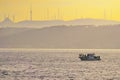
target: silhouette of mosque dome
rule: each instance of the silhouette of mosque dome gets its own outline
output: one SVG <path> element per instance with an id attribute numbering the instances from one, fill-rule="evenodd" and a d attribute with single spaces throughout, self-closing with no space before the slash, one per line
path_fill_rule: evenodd
<path id="1" fill-rule="evenodd" d="M 2 23 L 4 23 L 8 24 L 13 23 L 11 19 L 8 17 L 6 17 Z"/>
<path id="2" fill-rule="evenodd" d="M 0 26 L 5 27 L 9 27 L 13 24 L 15 23 L 8 17 L 6 17 L 1 23 L 0 21 Z"/>

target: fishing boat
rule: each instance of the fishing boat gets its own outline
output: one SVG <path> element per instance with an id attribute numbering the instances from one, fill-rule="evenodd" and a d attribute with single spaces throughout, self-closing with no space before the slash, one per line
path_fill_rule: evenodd
<path id="1" fill-rule="evenodd" d="M 100 56 L 95 56 L 95 53 L 90 53 L 86 54 L 79 54 L 79 59 L 80 57 L 81 61 L 97 61 L 101 60 Z"/>

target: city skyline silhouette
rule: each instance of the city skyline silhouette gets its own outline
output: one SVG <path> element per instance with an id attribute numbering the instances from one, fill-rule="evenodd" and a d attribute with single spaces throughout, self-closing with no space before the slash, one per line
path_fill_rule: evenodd
<path id="1" fill-rule="evenodd" d="M 1 8 L 0 15 L 0 21 L 3 21 L 5 17 L 9 15 L 9 19 L 10 17 L 13 21 L 13 17 L 14 17 L 14 21 L 17 22 L 25 20 L 30 20 L 32 17 L 32 20 L 42 20 L 40 21 L 47 20 L 63 20 L 67 21 L 68 20 L 72 20 L 86 18 L 100 19 L 111 20 L 120 21 L 119 16 L 119 12 L 120 12 L 118 8 L 120 7 L 120 6 L 115 6 L 120 1 L 114 0 L 108 1 L 100 1 L 98 0 L 98 2 L 94 0 L 90 2 L 91 1 L 87 1 L 79 0 L 81 1 L 75 0 L 77 1 L 69 0 L 71 1 L 65 0 L 66 1 L 60 0 L 56 1 L 52 0 L 43 0 L 45 1 L 40 0 L 32 1 L 34 0 L 26 1 L 28 0 L 22 1 L 17 1 L 13 0 L 11 1 L 7 1 L 1 0 L 0 3 L 0 10 Z"/>

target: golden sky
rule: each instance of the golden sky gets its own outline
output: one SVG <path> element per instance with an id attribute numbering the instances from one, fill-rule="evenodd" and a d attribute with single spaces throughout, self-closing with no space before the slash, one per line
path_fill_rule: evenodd
<path id="1" fill-rule="evenodd" d="M 120 21 L 120 0 L 0 0 L 0 21 L 4 19 L 4 16 L 9 16 L 12 20 L 13 14 L 15 17 L 15 21 L 28 20 L 30 19 L 30 8 L 32 4 L 32 16 L 33 20 L 52 20 L 56 19 L 63 20 L 70 20 L 82 18 L 91 18 L 104 19 L 104 10 L 106 14 L 105 19 L 110 20 L 115 20 Z"/>

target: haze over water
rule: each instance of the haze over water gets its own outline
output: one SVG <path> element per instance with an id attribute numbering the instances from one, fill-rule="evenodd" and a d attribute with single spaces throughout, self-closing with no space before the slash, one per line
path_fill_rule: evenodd
<path id="1" fill-rule="evenodd" d="M 119 18 L 120 10 L 120 0 L 0 0 L 0 80 L 120 80 L 120 40 L 119 36 L 120 32 L 120 16 Z M 102 59 L 99 61 L 81 61 L 79 58 L 79 54 L 85 54 L 90 53 L 94 53 L 98 56 Z"/>

